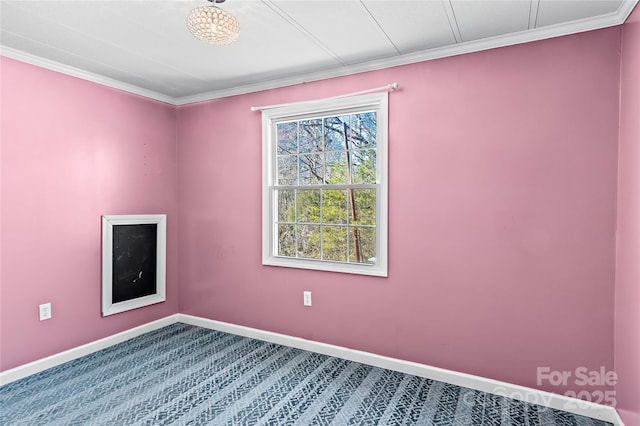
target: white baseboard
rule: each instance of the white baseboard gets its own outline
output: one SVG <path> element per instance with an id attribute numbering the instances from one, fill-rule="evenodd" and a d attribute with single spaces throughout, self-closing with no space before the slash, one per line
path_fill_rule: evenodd
<path id="1" fill-rule="evenodd" d="M 473 375 L 388 357 L 366 352 L 291 336 L 184 314 L 175 314 L 87 344 L 0 373 L 0 385 L 6 384 L 58 365 L 89 354 L 151 331 L 179 322 L 297 348 L 414 375 L 457 385 L 497 395 L 504 396 L 609 422 L 617 426 L 625 426 L 615 408 L 543 391 Z"/>
<path id="2" fill-rule="evenodd" d="M 178 322 L 177 315 L 172 315 L 104 338 L 77 347 L 6 371 L 0 372 L 0 385 L 3 385 L 78 358 L 117 344 L 143 334 L 169 325 Z"/>
<path id="3" fill-rule="evenodd" d="M 218 321 L 178 313 L 178 321 L 184 323 L 261 340 L 310 351 L 387 369 L 440 381 L 497 395 L 504 396 L 609 422 L 617 426 L 625 426 L 616 411 L 613 407 L 575 399 L 561 395 L 473 375 L 379 355 L 375 354 L 291 336 Z"/>
<path id="4" fill-rule="evenodd" d="M 615 419 L 616 420 L 611 422 L 616 426 L 625 426 L 625 424 L 620 415 L 616 409 L 613 409 L 613 414 Z"/>

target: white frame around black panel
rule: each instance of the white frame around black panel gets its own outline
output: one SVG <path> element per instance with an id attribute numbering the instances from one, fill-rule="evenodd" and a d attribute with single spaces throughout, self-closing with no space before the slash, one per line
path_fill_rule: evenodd
<path id="1" fill-rule="evenodd" d="M 166 301 L 166 214 L 150 214 L 148 215 L 102 215 L 102 315 L 106 316 L 146 306 Z M 125 225 L 145 225 L 148 224 L 156 224 L 156 270 L 155 293 L 137 298 L 113 303 L 113 231 L 114 227 Z"/>

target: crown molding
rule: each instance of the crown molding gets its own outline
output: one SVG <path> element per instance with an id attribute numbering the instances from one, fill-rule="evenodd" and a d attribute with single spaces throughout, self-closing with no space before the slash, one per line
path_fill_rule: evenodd
<path id="1" fill-rule="evenodd" d="M 543 27 L 510 34 L 477 40 L 386 58 L 334 68 L 251 84 L 213 91 L 191 96 L 176 98 L 175 105 L 183 105 L 211 100 L 231 96 L 244 94 L 348 75 L 454 56 L 547 39 L 562 36 L 611 27 L 623 24 L 639 0 L 624 0 L 617 12 L 556 25 Z"/>
<path id="2" fill-rule="evenodd" d="M 129 84 L 97 74 L 44 58 L 2 45 L 0 45 L 0 55 L 23 62 L 82 79 L 144 97 L 173 105 L 175 105 L 175 99 L 169 96 L 133 85 Z"/>
<path id="3" fill-rule="evenodd" d="M 611 27 L 623 24 L 636 6 L 639 0 L 623 0 L 617 12 L 590 18 L 503 35 L 405 54 L 403 55 L 380 59 L 281 78 L 272 79 L 183 97 L 173 97 L 79 69 L 4 46 L 0 46 L 0 55 L 104 85 L 141 96 L 177 106 L 201 102 L 315 81 L 382 69 L 498 48 Z"/>

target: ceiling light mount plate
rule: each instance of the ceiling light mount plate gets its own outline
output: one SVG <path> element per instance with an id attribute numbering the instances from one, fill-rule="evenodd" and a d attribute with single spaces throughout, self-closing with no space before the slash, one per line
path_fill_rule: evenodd
<path id="1" fill-rule="evenodd" d="M 222 3 L 226 0 L 207 0 L 212 4 L 208 6 L 197 7 L 190 12 L 187 18 L 187 26 L 190 32 L 198 39 L 214 45 L 227 45 L 237 40 L 239 33 L 239 24 L 237 19 L 232 14 L 214 5 Z"/>

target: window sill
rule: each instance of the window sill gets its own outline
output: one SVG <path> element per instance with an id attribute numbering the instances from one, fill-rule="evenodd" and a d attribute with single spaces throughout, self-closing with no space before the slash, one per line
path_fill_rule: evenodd
<path id="1" fill-rule="evenodd" d="M 386 266 L 379 264 L 361 264 L 341 262 L 333 262 L 308 259 L 292 258 L 270 256 L 263 258 L 262 264 L 268 266 L 276 266 L 303 269 L 317 270 L 340 273 L 385 277 L 388 276 Z"/>

